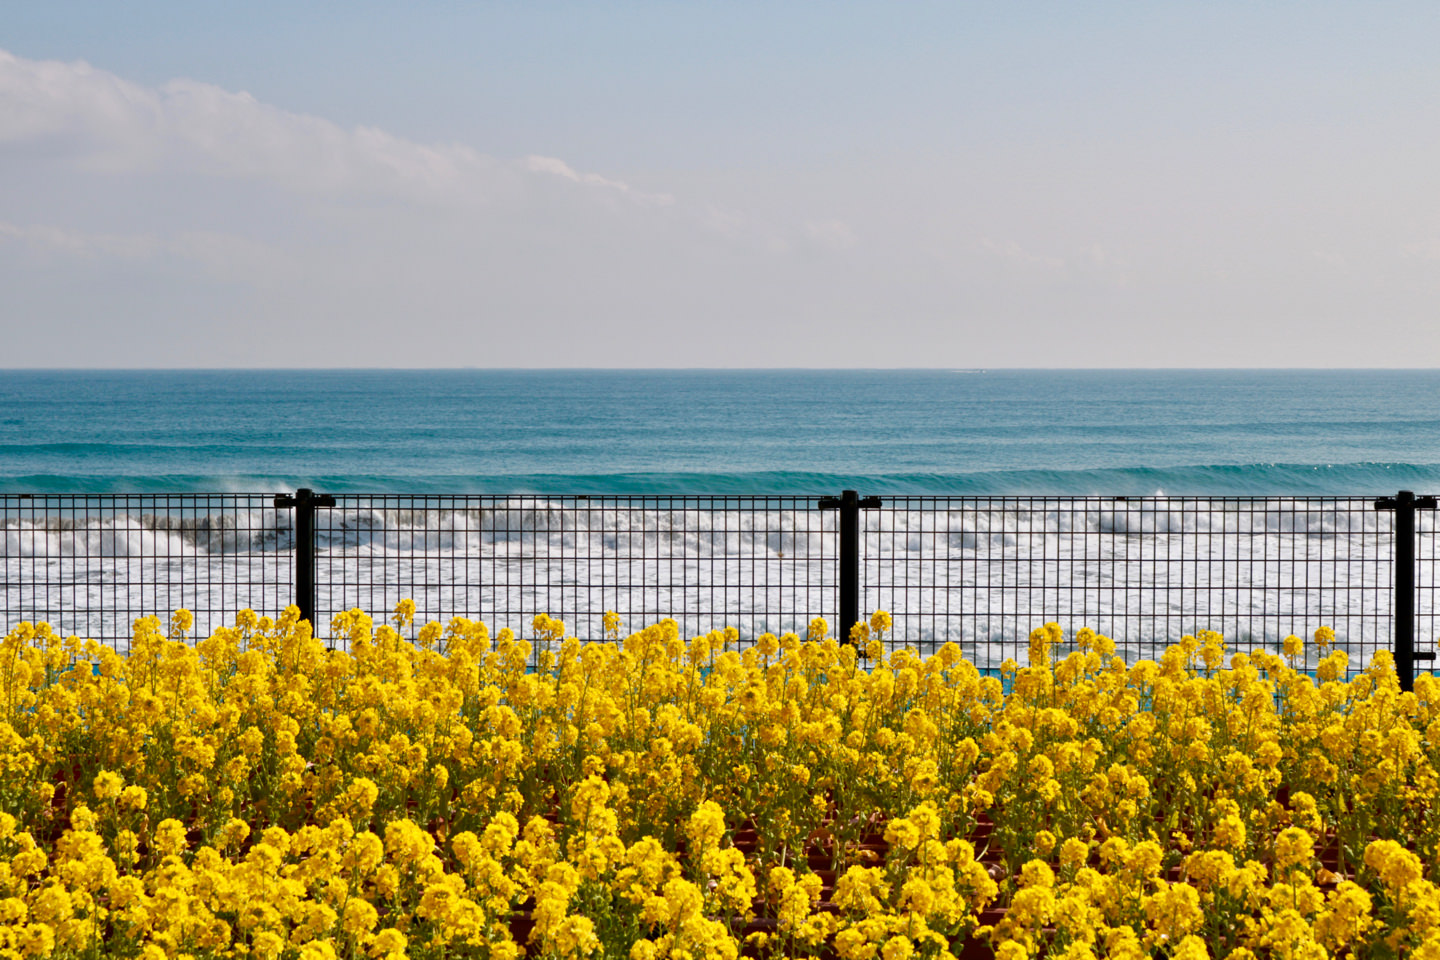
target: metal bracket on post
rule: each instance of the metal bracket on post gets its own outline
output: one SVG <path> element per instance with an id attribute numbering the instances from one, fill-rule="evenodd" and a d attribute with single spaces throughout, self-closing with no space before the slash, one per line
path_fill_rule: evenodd
<path id="1" fill-rule="evenodd" d="M 1413 691 L 1416 660 L 1435 660 L 1434 651 L 1417 653 L 1415 649 L 1415 599 L 1416 595 L 1415 514 L 1416 509 L 1437 509 L 1436 497 L 1416 497 L 1412 491 L 1401 490 L 1396 496 L 1377 499 L 1374 505 L 1376 510 L 1391 510 L 1395 511 L 1393 584 L 1394 652 L 1397 673 L 1402 690 Z"/>
<path id="2" fill-rule="evenodd" d="M 842 643 L 849 643 L 851 630 L 859 620 L 859 510 L 881 506 L 880 497 L 860 498 L 855 490 L 844 490 L 841 497 L 822 497 L 817 503 L 819 509 L 838 509 L 840 513 L 839 594 L 839 638 Z"/>
<path id="3" fill-rule="evenodd" d="M 275 509 L 294 509 L 294 603 L 299 608 L 301 619 L 309 621 L 313 631 L 315 627 L 315 507 L 335 507 L 335 498 L 330 495 L 318 495 L 308 488 L 299 488 L 294 495 L 282 494 L 274 496 Z"/>

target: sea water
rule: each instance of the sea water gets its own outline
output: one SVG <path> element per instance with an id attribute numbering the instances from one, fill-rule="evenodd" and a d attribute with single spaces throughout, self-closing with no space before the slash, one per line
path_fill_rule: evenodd
<path id="1" fill-rule="evenodd" d="M 872 494 L 1368 494 L 1437 485 L 1440 471 L 1440 371 L 804 371 L 410 371 L 9 371 L 0 376 L 0 492 L 57 492 L 314 489 L 374 492 L 813 494 L 851 487 Z"/>
<path id="2" fill-rule="evenodd" d="M 803 509 L 586 511 L 583 522 L 568 495 L 823 496 L 854 488 L 864 495 L 954 497 L 947 505 L 898 500 L 864 519 L 867 600 L 898 609 L 911 641 L 1014 642 L 1030 620 L 1078 612 L 1094 625 L 1147 601 L 1178 621 L 1239 618 L 1254 601 L 1255 578 L 1290 585 L 1272 608 L 1300 620 L 1326 615 L 1365 650 L 1384 640 L 1386 565 L 1375 549 L 1389 519 L 1355 504 L 1305 507 L 1303 498 L 1440 490 L 1440 371 L 599 371 L 10 371 L 0 378 L 0 493 L 284 492 L 303 486 L 341 494 L 523 494 L 492 509 L 401 511 L 351 499 L 322 528 L 321 554 L 384 589 L 362 598 L 373 608 L 413 592 L 431 614 L 500 610 L 523 618 L 611 581 L 607 605 L 657 612 L 664 603 L 698 630 L 711 604 L 751 631 L 774 626 L 773 610 L 832 612 L 836 515 Z M 180 599 L 222 620 L 229 606 L 280 604 L 293 540 L 288 512 L 260 509 L 243 520 L 192 517 L 184 523 L 121 512 L 79 522 L 15 512 L 1 521 L 9 616 L 61 602 L 97 611 L 77 629 L 118 630 L 114 619 L 175 598 L 155 581 L 229 582 L 213 565 L 243 566 L 276 596 L 181 592 Z M 75 583 L 69 600 L 33 599 L 37 565 L 48 583 Z M 1372 598 L 1351 612 L 1333 607 L 1349 586 Z M 1100 497 L 1048 503 L 985 500 L 1012 495 Z M 1270 496 L 1274 509 L 1236 506 L 1231 496 Z M 342 610 L 351 600 L 321 586 L 321 606 Z M 1117 507 L 1113 498 L 1146 498 L 1143 508 Z M 1277 613 L 1261 633 L 1291 628 Z M 1116 568 L 1115 559 L 1156 561 Z"/>

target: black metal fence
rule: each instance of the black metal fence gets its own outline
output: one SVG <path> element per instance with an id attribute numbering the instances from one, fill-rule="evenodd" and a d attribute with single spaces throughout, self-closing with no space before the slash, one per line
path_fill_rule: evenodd
<path id="1" fill-rule="evenodd" d="M 614 610 L 632 628 L 673 616 L 689 636 L 732 624 L 748 636 L 803 628 L 810 618 L 836 609 L 837 545 L 834 518 L 816 510 L 817 498 L 778 496 L 759 497 L 633 496 L 588 497 L 335 495 L 333 509 L 316 509 L 316 609 L 322 622 L 333 612 L 357 607 L 370 611 L 388 611 L 404 596 L 415 600 L 418 618 L 442 621 L 458 615 L 527 633 L 537 612 L 561 619 L 581 638 L 601 638 L 603 613 Z"/>
<path id="2" fill-rule="evenodd" d="M 9 629 L 22 621 L 48 621 L 57 631 L 122 644 L 130 637 L 133 620 L 146 615 L 166 616 L 180 606 L 193 610 L 200 631 L 233 620 L 235 613 L 246 607 L 273 615 L 293 601 L 295 579 L 292 511 L 275 508 L 272 494 L 0 495 L 0 628 Z"/>
<path id="3" fill-rule="evenodd" d="M 272 616 L 295 601 L 324 634 L 334 613 L 357 607 L 382 618 L 403 597 L 413 598 L 421 621 L 463 616 L 525 633 L 537 612 L 559 617 L 581 638 L 599 638 L 604 611 L 615 610 L 630 628 L 674 616 L 687 636 L 733 625 L 746 636 L 804 630 L 811 617 L 825 615 L 839 634 L 863 612 L 884 608 L 894 615 L 894 641 L 930 650 L 953 639 L 982 667 L 1022 653 L 1030 629 L 1048 620 L 1111 635 L 1127 657 L 1149 656 L 1184 633 L 1217 629 L 1237 647 L 1276 646 L 1288 635 L 1330 625 L 1358 668 L 1378 649 L 1394 649 L 1402 672 L 1431 653 L 1436 632 L 1434 499 L 1413 497 L 1215 498 L 995 497 L 822 497 L 314 495 L 304 489 L 296 494 L 0 495 L 3 575 L 0 603 L 5 625 L 46 619 L 59 630 L 124 644 L 135 617 L 191 608 L 201 635 L 247 607 Z"/>

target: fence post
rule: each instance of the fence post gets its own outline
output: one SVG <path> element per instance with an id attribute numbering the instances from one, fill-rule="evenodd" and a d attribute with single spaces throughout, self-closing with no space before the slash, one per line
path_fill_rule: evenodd
<path id="1" fill-rule="evenodd" d="M 863 508 L 879 507 L 881 500 L 877 497 L 860 498 L 856 490 L 844 490 L 841 497 L 823 497 L 818 502 L 819 509 L 838 509 L 840 514 L 840 531 L 838 583 L 839 595 L 838 636 L 842 643 L 849 643 L 852 628 L 859 622 L 859 511 Z"/>
<path id="2" fill-rule="evenodd" d="M 334 507 L 335 497 L 328 495 L 317 495 L 309 488 L 299 488 L 293 496 L 284 494 L 276 495 L 274 503 L 277 509 L 294 508 L 294 521 L 293 525 L 295 554 L 293 567 L 294 575 L 294 603 L 299 608 L 301 619 L 309 621 L 313 631 L 318 632 L 315 622 L 315 507 Z"/>
<path id="3" fill-rule="evenodd" d="M 1393 642 L 1396 668 L 1402 691 L 1413 691 L 1416 659 L 1434 659 L 1434 653 L 1417 654 L 1415 650 L 1415 572 L 1415 510 L 1420 509 L 1436 509 L 1436 497 L 1416 497 L 1412 491 L 1402 490 L 1394 497 L 1379 498 L 1375 503 L 1376 510 L 1394 510 L 1394 554 L 1392 607 L 1394 628 Z"/>

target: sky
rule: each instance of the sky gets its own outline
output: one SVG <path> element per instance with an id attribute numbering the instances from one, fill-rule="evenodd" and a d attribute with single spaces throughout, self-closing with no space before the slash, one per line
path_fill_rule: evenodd
<path id="1" fill-rule="evenodd" d="M 663 3 L 89 2 L 0 0 L 0 367 L 1432 367 L 1440 364 L 1440 9 L 1434 3 L 1032 3 Z"/>

